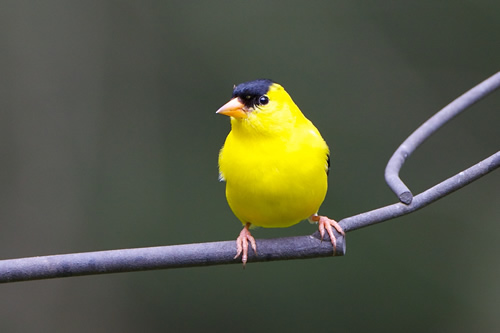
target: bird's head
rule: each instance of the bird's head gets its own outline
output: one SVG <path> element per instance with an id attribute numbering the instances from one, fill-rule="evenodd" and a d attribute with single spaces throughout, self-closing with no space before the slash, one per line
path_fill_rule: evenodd
<path id="1" fill-rule="evenodd" d="M 304 117 L 289 95 L 282 86 L 268 79 L 260 79 L 239 84 L 233 88 L 232 99 L 220 108 L 216 113 L 228 116 L 230 116 L 233 129 L 247 130 L 264 133 L 271 133 L 280 132 L 288 129 L 293 126 L 297 121 L 301 121 Z"/>

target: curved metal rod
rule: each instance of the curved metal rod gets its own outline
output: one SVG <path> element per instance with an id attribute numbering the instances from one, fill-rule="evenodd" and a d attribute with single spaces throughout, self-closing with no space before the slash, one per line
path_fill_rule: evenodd
<path id="1" fill-rule="evenodd" d="M 385 170 L 385 178 L 388 185 L 397 196 L 402 203 L 408 204 L 412 203 L 413 195 L 409 189 L 399 177 L 400 170 L 408 157 L 413 153 L 415 149 L 444 124 L 469 107 L 492 92 L 500 87 L 500 71 L 494 75 L 482 82 L 459 97 L 449 104 L 426 121 L 409 136 L 397 149 L 389 160 Z"/>
<path id="2" fill-rule="evenodd" d="M 0 260 L 0 283 L 63 277 L 172 268 L 228 264 L 233 263 L 241 264 L 240 259 L 233 259 L 236 251 L 234 241 L 216 242 L 129 249 L 89 252 L 4 260 Z M 417 195 L 409 205 L 398 203 L 343 219 L 339 223 L 345 231 L 351 231 L 413 212 L 449 194 L 500 167 L 500 151 L 486 159 L 450 178 Z M 312 235 L 271 239 L 257 239 L 259 251 L 258 257 L 250 249 L 249 262 L 296 259 L 331 256 L 333 252 L 328 238 L 321 242 L 317 232 Z M 460 97 L 460 106 L 450 107 L 462 110 L 500 86 L 500 72 Z M 423 134 L 415 135 L 420 128 L 405 141 L 411 141 L 413 149 L 444 123 L 437 115 L 428 120 L 433 120 L 430 129 L 426 128 Z M 389 163 L 393 174 L 398 172 L 406 157 L 408 147 L 403 144 L 393 156 L 396 162 Z M 336 255 L 345 255 L 345 238 L 335 232 L 337 239 Z M 452 118 L 456 114 L 450 111 L 442 117 Z"/>
<path id="3" fill-rule="evenodd" d="M 24 281 L 65 277 L 174 268 L 228 264 L 241 264 L 240 259 L 234 259 L 236 248 L 234 241 L 204 243 L 103 251 L 45 256 L 4 260 L 0 260 L 0 283 Z M 500 151 L 488 158 L 416 196 L 412 204 L 408 205 L 398 203 L 346 218 L 339 222 L 345 231 L 351 231 L 413 212 L 468 184 L 492 171 L 500 166 Z M 250 249 L 249 258 L 249 263 L 253 262 L 323 257 L 332 256 L 332 249 L 331 244 L 327 238 L 321 242 L 317 232 L 312 235 L 271 239 L 257 239 L 257 244 L 259 251 L 258 257 Z M 337 243 L 336 256 L 345 254 L 345 238 L 335 232 Z"/>
<path id="4" fill-rule="evenodd" d="M 500 151 L 499 151 L 471 167 L 455 175 L 415 196 L 410 204 L 397 203 L 357 215 L 343 219 L 339 223 L 343 229 L 347 232 L 398 217 L 407 214 L 424 207 L 437 200 L 459 189 L 485 175 L 499 167 L 500 167 Z"/>

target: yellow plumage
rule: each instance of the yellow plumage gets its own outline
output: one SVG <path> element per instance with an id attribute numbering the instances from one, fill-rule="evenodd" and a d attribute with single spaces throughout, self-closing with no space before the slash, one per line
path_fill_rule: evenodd
<path id="1" fill-rule="evenodd" d="M 325 197 L 327 190 L 327 176 L 329 160 L 329 149 L 316 127 L 305 117 L 282 86 L 269 80 L 256 80 L 237 85 L 233 91 L 233 98 L 216 112 L 231 117 L 231 130 L 219 155 L 220 179 L 226 181 L 226 195 L 229 206 L 245 227 L 237 240 L 238 251 L 236 258 L 241 252 L 243 264 L 247 261 L 248 240 L 256 251 L 256 244 L 248 229 L 251 225 L 269 228 L 288 227 L 308 218 L 319 223 L 322 236 L 326 228 L 332 239 L 331 225 L 343 233 L 336 222 L 316 214 Z"/>
<path id="2" fill-rule="evenodd" d="M 283 87 L 275 83 L 270 88 L 268 93 L 269 103 L 249 113 L 247 118 L 240 119 L 232 117 L 231 122 L 232 128 L 219 155 L 220 174 L 227 181 L 226 194 L 229 206 L 244 225 L 249 222 L 256 226 L 265 227 L 288 227 L 306 219 L 317 212 L 327 193 L 327 171 L 328 147 L 315 126 L 300 111 Z"/>

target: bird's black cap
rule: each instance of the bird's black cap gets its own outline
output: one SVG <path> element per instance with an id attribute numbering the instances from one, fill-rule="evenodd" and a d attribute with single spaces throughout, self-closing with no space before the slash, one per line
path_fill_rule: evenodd
<path id="1" fill-rule="evenodd" d="M 250 106 L 255 105 L 255 101 L 261 96 L 266 94 L 268 91 L 270 86 L 276 82 L 269 79 L 259 79 L 242 83 L 239 84 L 234 88 L 232 96 L 233 98 L 238 97 L 245 105 Z"/>

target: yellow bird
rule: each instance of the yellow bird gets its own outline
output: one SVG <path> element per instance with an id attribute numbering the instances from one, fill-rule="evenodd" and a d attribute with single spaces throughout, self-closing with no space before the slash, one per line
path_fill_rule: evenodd
<path id="1" fill-rule="evenodd" d="M 260 79 L 239 84 L 233 88 L 232 99 L 220 108 L 217 113 L 231 117 L 231 131 L 228 135 L 219 155 L 220 181 L 226 181 L 226 195 L 229 206 L 244 226 L 237 240 L 237 252 L 235 259 L 241 255 L 243 264 L 247 262 L 249 241 L 255 253 L 257 253 L 256 242 L 249 229 L 253 226 L 272 228 L 288 227 L 306 219 L 318 223 L 322 239 L 326 229 L 335 250 L 335 239 L 332 227 L 344 236 L 344 232 L 336 221 L 317 214 L 327 192 L 327 179 L 329 164 L 329 149 L 318 130 L 302 113 L 282 86 L 268 79 Z"/>

